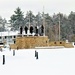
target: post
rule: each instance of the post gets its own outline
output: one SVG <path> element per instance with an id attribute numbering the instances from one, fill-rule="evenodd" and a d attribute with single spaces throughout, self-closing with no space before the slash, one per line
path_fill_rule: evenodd
<path id="1" fill-rule="evenodd" d="M 36 50 L 35 52 L 35 58 L 36 56 Z"/>
<path id="2" fill-rule="evenodd" d="M 35 51 L 35 56 L 37 60 L 38 58 L 38 53 L 39 52 Z"/>
<path id="3" fill-rule="evenodd" d="M 5 55 L 3 55 L 3 66 L 5 63 Z"/>
<path id="4" fill-rule="evenodd" d="M 44 37 L 45 35 L 45 20 L 44 9 L 44 5 L 43 7 L 43 20 L 44 32 Z"/>
<path id="5" fill-rule="evenodd" d="M 15 50 L 13 50 L 13 56 L 15 56 Z"/>
<path id="6" fill-rule="evenodd" d="M 38 52 L 36 52 L 36 59 L 38 59 Z"/>

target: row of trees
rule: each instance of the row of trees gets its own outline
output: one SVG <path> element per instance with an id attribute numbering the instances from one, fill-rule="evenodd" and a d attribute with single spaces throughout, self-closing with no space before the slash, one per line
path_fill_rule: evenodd
<path id="1" fill-rule="evenodd" d="M 49 36 L 49 38 L 51 41 L 54 40 L 58 40 L 59 32 L 59 19 L 60 21 L 60 34 L 61 40 L 69 39 L 67 40 L 71 41 L 75 41 L 75 12 L 72 12 L 67 16 L 62 13 L 54 14 L 51 16 L 47 13 L 45 15 L 43 11 L 43 13 L 38 12 L 37 16 L 36 14 L 35 16 L 32 11 L 27 11 L 25 18 L 24 15 L 24 11 L 23 13 L 19 7 L 14 11 L 14 13 L 10 18 L 9 22 L 11 23 L 12 29 L 13 30 L 18 30 L 20 26 L 24 26 L 22 27 L 27 26 L 29 26 L 29 22 L 31 26 L 32 24 L 33 26 L 33 27 L 37 25 L 39 25 L 37 26 L 43 25 L 43 15 L 45 18 L 45 28 L 46 30 L 45 31 L 47 36 Z"/>
<path id="2" fill-rule="evenodd" d="M 5 25 L 7 22 L 7 21 L 4 17 L 4 20 L 0 15 L 0 32 L 5 31 Z"/>

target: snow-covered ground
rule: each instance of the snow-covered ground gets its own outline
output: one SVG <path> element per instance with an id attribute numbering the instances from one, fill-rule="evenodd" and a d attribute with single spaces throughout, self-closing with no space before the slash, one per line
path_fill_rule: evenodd
<path id="1" fill-rule="evenodd" d="M 75 48 L 59 48 L 61 49 L 33 49 L 17 50 L 15 52 L 15 56 L 13 56 L 13 51 L 11 50 L 12 51 L 7 50 L 7 51 L 0 52 L 0 75 L 75 75 Z M 38 52 L 38 58 L 40 59 L 36 59 L 35 56 L 35 50 Z M 5 63 L 3 66 L 2 62 L 3 64 L 3 60 L 2 56 L 5 55 Z"/>

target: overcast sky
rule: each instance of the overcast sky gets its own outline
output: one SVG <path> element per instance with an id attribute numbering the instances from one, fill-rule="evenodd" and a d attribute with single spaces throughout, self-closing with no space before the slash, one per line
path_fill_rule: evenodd
<path id="1" fill-rule="evenodd" d="M 30 10 L 33 11 L 34 14 L 38 14 L 36 13 L 41 12 L 43 11 L 43 5 L 45 8 L 44 9 L 45 13 L 50 13 L 48 14 L 53 15 L 53 13 L 63 12 L 61 13 L 66 14 L 68 15 L 71 11 L 75 11 L 75 0 L 0 0 L 0 16 L 3 16 L 1 17 L 8 19 L 6 20 L 10 19 L 10 17 L 14 12 L 14 10 L 18 7 L 22 8 L 21 9 L 24 13 L 25 16 L 26 12 Z"/>

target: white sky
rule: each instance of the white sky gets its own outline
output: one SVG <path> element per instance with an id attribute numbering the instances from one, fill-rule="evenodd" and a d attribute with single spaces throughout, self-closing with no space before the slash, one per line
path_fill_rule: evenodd
<path id="1" fill-rule="evenodd" d="M 0 16 L 3 16 L 1 17 L 8 19 L 6 20 L 10 19 L 10 17 L 14 12 L 14 10 L 18 7 L 22 8 L 21 9 L 24 13 L 25 16 L 26 12 L 30 10 L 33 11 L 34 15 L 35 14 L 39 12 L 42 12 L 43 10 L 43 5 L 45 7 L 45 11 L 44 9 L 45 13 L 50 13 L 48 14 L 53 15 L 53 13 L 63 12 L 61 13 L 65 14 L 69 14 L 71 11 L 75 11 L 75 0 L 0 0 Z"/>

